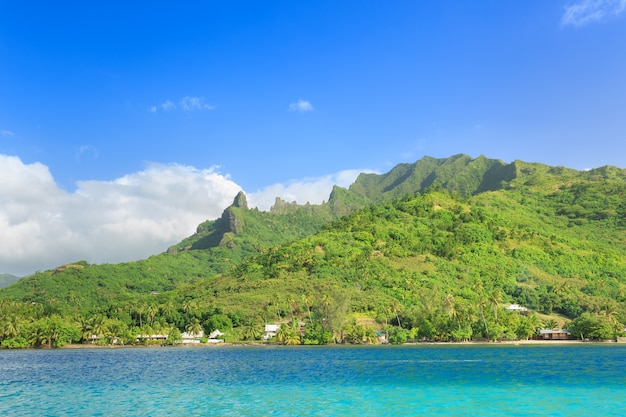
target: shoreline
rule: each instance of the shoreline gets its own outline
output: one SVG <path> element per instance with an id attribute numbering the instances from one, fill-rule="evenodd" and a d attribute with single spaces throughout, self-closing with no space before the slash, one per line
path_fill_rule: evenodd
<path id="1" fill-rule="evenodd" d="M 398 345 L 384 344 L 359 344 L 295 345 L 287 346 L 276 343 L 248 342 L 234 342 L 195 344 L 165 345 L 108 345 L 102 346 L 87 344 L 70 344 L 56 348 L 41 347 L 37 348 L 25 348 L 28 349 L 128 349 L 163 348 L 200 348 L 243 347 L 255 348 L 258 347 L 283 347 L 294 348 L 307 346 L 310 347 L 355 347 L 394 346 L 552 346 L 575 345 L 626 345 L 626 343 L 614 341 L 593 341 L 571 340 L 509 340 L 505 341 L 475 341 L 453 342 L 411 342 Z"/>

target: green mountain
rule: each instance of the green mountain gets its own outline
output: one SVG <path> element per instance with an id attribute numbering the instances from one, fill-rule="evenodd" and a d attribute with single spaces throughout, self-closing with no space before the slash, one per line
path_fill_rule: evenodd
<path id="1" fill-rule="evenodd" d="M 524 338 L 543 325 L 558 325 L 568 321 L 576 336 L 601 338 L 620 334 L 626 319 L 626 170 L 610 167 L 581 171 L 516 161 L 508 165 L 496 160 L 459 155 L 444 159 L 424 158 L 414 164 L 400 164 L 385 175 L 363 174 L 347 189 L 335 186 L 327 204 L 299 205 L 278 200 L 269 213 L 248 208 L 244 194 L 239 194 L 219 219 L 200 224 L 196 233 L 163 253 L 145 260 L 114 265 L 90 265 L 79 262 L 32 275 L 0 291 L 5 316 L 23 317 L 30 326 L 52 318 L 66 324 L 95 318 L 127 332 L 148 323 L 162 331 L 175 328 L 182 331 L 195 323 L 207 330 L 229 328 L 234 338 L 255 339 L 261 322 L 287 322 L 294 316 L 307 323 L 304 342 L 323 343 L 335 339 L 354 342 L 370 340 L 373 329 L 385 328 L 391 341 L 413 339 L 446 340 Z M 518 304 L 540 314 L 521 315 L 502 308 L 508 304 Z M 0 339 L 15 341 L 0 326 Z"/>
<path id="2" fill-rule="evenodd" d="M 19 280 L 21 278 L 10 274 L 0 274 L 0 288 L 6 287 Z"/>
<path id="3" fill-rule="evenodd" d="M 170 291 L 182 284 L 204 279 L 235 268 L 247 257 L 259 253 L 268 248 L 313 234 L 330 220 L 328 208 L 317 206 L 300 206 L 290 205 L 278 200 L 271 213 L 248 208 L 245 195 L 239 192 L 231 206 L 226 209 L 220 218 L 200 224 L 195 234 L 170 248 L 164 253 L 142 260 L 117 264 L 90 265 L 84 261 L 61 266 L 53 270 L 36 273 L 5 289 L 0 294 L 0 298 L 33 302 L 45 306 L 46 311 L 64 313 L 71 307 L 74 312 L 86 314 L 117 303 L 128 302 L 142 296 Z"/>

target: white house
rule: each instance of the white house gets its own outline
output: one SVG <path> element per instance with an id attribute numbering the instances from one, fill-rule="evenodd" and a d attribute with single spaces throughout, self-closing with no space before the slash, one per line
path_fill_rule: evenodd
<path id="1" fill-rule="evenodd" d="M 511 304 L 505 308 L 510 311 L 515 311 L 520 313 L 524 313 L 528 312 L 528 309 L 525 307 L 520 306 L 517 304 Z"/>
<path id="2" fill-rule="evenodd" d="M 153 340 L 160 341 L 165 341 L 169 338 L 168 337 L 167 335 L 157 334 L 150 334 L 152 335 L 144 334 L 139 334 L 137 335 L 136 336 L 136 340 L 139 341 Z"/>
<path id="3" fill-rule="evenodd" d="M 280 324 L 266 324 L 265 327 L 265 334 L 263 337 L 264 341 L 272 338 L 275 337 L 277 332 L 280 327 Z"/>
<path id="4" fill-rule="evenodd" d="M 200 343 L 200 340 L 204 337 L 204 333 L 202 330 L 198 333 L 191 333 L 185 332 L 181 334 L 182 344 Z"/>
<path id="5" fill-rule="evenodd" d="M 224 342 L 224 339 L 220 339 L 219 337 L 224 335 L 225 334 L 218 330 L 215 330 L 209 334 L 208 343 L 220 343 Z"/>

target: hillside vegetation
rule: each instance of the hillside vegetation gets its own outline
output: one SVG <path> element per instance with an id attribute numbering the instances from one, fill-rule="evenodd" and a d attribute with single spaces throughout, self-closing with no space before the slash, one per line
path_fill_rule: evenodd
<path id="1" fill-rule="evenodd" d="M 524 339 L 532 336 L 538 328 L 566 325 L 576 337 L 607 339 L 623 333 L 626 314 L 626 171 L 609 166 L 585 172 L 518 161 L 508 164 L 495 160 L 460 155 L 445 159 L 425 158 L 413 164 L 401 164 L 384 175 L 362 174 L 349 189 L 335 187 L 327 204 L 301 206 L 279 200 L 269 213 L 248 208 L 242 193 L 218 220 L 201 223 L 196 234 L 148 260 L 114 265 L 89 265 L 83 261 L 35 274 L 0 291 L 0 338 L 5 347 L 56 345 L 95 337 L 102 343 L 122 340 L 132 344 L 137 334 L 168 333 L 173 341 L 182 330 L 226 330 L 230 339 L 259 340 L 263 323 L 283 323 L 278 338 L 283 343 L 375 342 L 376 331 L 384 331 L 392 343 L 414 340 Z M 512 302 L 532 310 L 528 315 L 503 308 Z"/>

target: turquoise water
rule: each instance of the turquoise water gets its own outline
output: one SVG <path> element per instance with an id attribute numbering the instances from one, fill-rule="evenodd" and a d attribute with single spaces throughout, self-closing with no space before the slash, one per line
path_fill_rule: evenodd
<path id="1" fill-rule="evenodd" d="M 0 351 L 0 415 L 7 416 L 301 416 L 407 416 L 422 415 L 445 416 L 553 416 L 626 415 L 626 345 L 531 346 L 447 346 L 358 347 L 244 347 L 101 349 Z"/>

